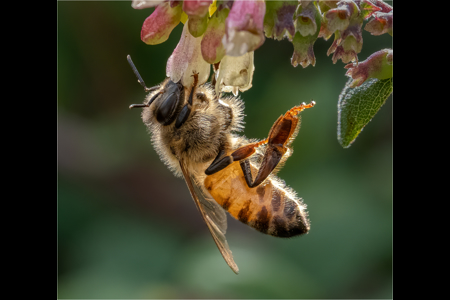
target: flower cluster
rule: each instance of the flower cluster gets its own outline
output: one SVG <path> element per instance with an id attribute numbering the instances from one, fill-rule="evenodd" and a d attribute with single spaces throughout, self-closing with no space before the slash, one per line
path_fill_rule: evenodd
<path id="1" fill-rule="evenodd" d="M 358 62 L 357 54 L 361 51 L 363 42 L 362 35 L 363 21 L 373 17 L 366 25 L 364 29 L 376 36 L 387 32 L 392 36 L 393 8 L 381 0 L 361 0 L 321 1 L 300 0 L 290 1 L 236 0 L 191 0 L 179 1 L 175 0 L 155 1 L 133 0 L 132 7 L 136 9 L 156 7 L 152 14 L 144 21 L 141 32 L 141 38 L 146 44 L 154 45 L 166 41 L 172 31 L 180 22 L 184 23 L 182 35 L 177 46 L 167 62 L 166 75 L 176 82 L 181 81 L 184 86 L 192 84 L 192 71 L 199 73 L 199 83 L 205 83 L 210 75 L 210 65 L 213 65 L 216 92 L 233 92 L 236 96 L 238 92 L 250 89 L 254 70 L 254 51 L 264 43 L 266 37 L 278 40 L 286 38 L 293 44 L 294 52 L 290 63 L 295 67 L 300 64 L 304 68 L 315 63 L 313 45 L 319 36 L 327 40 L 334 34 L 334 40 L 327 54 L 333 54 L 332 59 L 335 64 L 340 59 L 345 63 Z"/>

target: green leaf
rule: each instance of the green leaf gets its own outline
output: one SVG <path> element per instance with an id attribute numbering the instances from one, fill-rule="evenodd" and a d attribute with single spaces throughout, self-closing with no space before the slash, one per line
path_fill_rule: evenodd
<path id="1" fill-rule="evenodd" d="M 353 88 L 349 86 L 352 79 L 350 78 L 339 97 L 338 108 L 338 140 L 342 147 L 347 148 L 351 145 L 362 130 L 366 125 L 375 115 L 379 110 L 393 90 L 393 78 L 384 79 L 382 80 L 374 78 L 369 79 L 360 86 Z"/>

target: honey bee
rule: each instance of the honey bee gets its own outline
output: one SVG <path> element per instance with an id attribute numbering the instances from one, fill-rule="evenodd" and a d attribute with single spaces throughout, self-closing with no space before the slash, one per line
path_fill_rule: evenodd
<path id="1" fill-rule="evenodd" d="M 239 270 L 234 260 L 225 236 L 227 225 L 225 210 L 236 219 L 263 233 L 279 237 L 290 237 L 307 233 L 310 227 L 306 206 L 291 188 L 275 175 L 292 153 L 291 145 L 298 132 L 300 124 L 299 112 L 315 105 L 314 101 L 308 104 L 303 103 L 292 108 L 278 118 L 270 130 L 267 138 L 261 141 L 248 139 L 235 133 L 243 129 L 243 101 L 233 96 L 223 97 L 216 95 L 213 86 L 209 83 L 198 85 L 198 74 L 193 73 L 194 83 L 190 86 L 183 86 L 180 82 L 176 83 L 167 78 L 158 86 L 147 88 L 129 56 L 127 58 L 139 82 L 148 93 L 143 104 L 131 104 L 130 108 L 143 107 L 142 118 L 150 133 L 153 146 L 161 159 L 176 176 L 184 178 L 191 195 L 217 246 L 229 267 L 237 274 Z"/>

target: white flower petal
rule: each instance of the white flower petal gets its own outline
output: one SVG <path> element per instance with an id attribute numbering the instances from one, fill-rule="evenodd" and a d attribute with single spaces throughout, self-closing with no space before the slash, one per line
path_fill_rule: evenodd
<path id="1" fill-rule="evenodd" d="M 225 55 L 220 64 L 219 69 L 216 74 L 216 84 L 215 88 L 217 96 L 221 92 L 232 92 L 237 96 L 238 90 L 242 92 L 247 90 L 252 87 L 252 80 L 254 69 L 254 51 L 248 52 L 241 56 L 237 57 Z"/>

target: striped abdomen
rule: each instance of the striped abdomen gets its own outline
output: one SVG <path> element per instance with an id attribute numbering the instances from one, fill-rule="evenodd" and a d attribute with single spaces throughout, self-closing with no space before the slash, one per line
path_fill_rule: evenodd
<path id="1" fill-rule="evenodd" d="M 299 199 L 282 184 L 275 179 L 268 178 L 264 183 L 255 188 L 249 188 L 246 183 L 244 175 L 238 162 L 234 162 L 223 170 L 211 175 L 207 176 L 204 183 L 206 188 L 215 200 L 236 219 L 256 229 L 260 232 L 280 237 L 289 237 L 302 234 L 307 233 L 310 227 L 305 206 Z"/>

